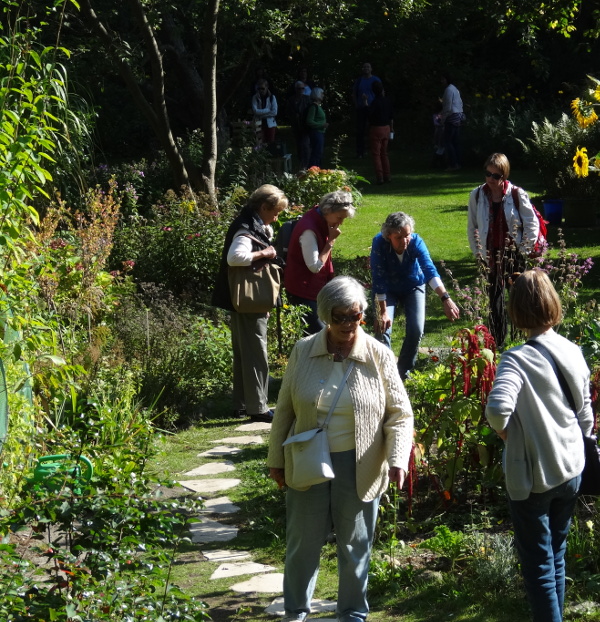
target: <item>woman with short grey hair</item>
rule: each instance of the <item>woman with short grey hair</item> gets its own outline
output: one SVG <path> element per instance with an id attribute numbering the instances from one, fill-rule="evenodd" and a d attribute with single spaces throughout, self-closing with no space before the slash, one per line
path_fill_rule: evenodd
<path id="1" fill-rule="evenodd" d="M 320 290 L 317 299 L 320 318 L 328 324 L 322 331 L 299 341 L 292 351 L 280 391 L 270 437 L 267 463 L 270 477 L 282 488 L 286 486 L 286 554 L 283 587 L 285 616 L 282 622 L 301 622 L 308 617 L 319 566 L 321 550 L 333 525 L 336 537 L 339 584 L 337 602 L 337 620 L 347 622 L 365 620 L 369 610 L 366 596 L 370 557 L 380 497 L 391 482 L 401 489 L 405 479 L 412 445 L 413 413 L 405 390 L 400 380 L 392 352 L 363 331 L 361 324 L 367 302 L 363 287 L 353 277 L 341 276 L 333 279 Z M 307 487 L 294 486 L 293 470 L 286 447 L 281 446 L 289 435 L 304 432 L 324 424 L 331 408 L 333 413 L 327 425 L 328 442 L 335 479 Z"/>
<path id="2" fill-rule="evenodd" d="M 349 308 L 356 303 L 360 312 L 364 314 L 368 306 L 367 300 L 364 289 L 360 283 L 351 277 L 341 277 L 333 278 L 327 287 L 323 288 L 317 297 L 317 311 L 320 319 L 326 324 L 331 324 L 333 309 L 337 307 L 344 308 Z"/>
<path id="3" fill-rule="evenodd" d="M 319 332 L 324 326 L 318 315 L 316 299 L 319 292 L 334 276 L 334 272 L 331 254 L 335 241 L 341 233 L 340 226 L 345 219 L 354 216 L 355 210 L 352 193 L 340 190 L 324 195 L 318 205 L 304 214 L 295 226 L 290 239 L 284 278 L 284 282 L 290 303 L 297 305 L 306 305 L 310 310 L 303 315 L 306 323 L 305 333 L 312 334 Z"/>
<path id="4" fill-rule="evenodd" d="M 346 217 L 352 218 L 355 213 L 355 208 L 353 204 L 353 198 L 351 193 L 347 191 L 337 191 L 331 192 L 323 196 L 319 204 L 322 214 L 329 214 L 344 210 L 346 213 Z"/>
<path id="5" fill-rule="evenodd" d="M 306 115 L 306 125 L 309 131 L 310 146 L 311 146 L 309 161 L 309 167 L 321 167 L 323 157 L 325 132 L 328 126 L 325 113 L 322 107 L 322 103 L 324 96 L 324 92 L 322 88 L 317 87 L 312 90 L 311 95 L 312 104 L 308 107 Z"/>
<path id="6" fill-rule="evenodd" d="M 370 259 L 374 298 L 376 309 L 375 331 L 377 339 L 391 348 L 391 336 L 395 310 L 398 305 L 403 305 L 406 319 L 405 337 L 398 358 L 398 368 L 403 381 L 416 364 L 419 344 L 424 333 L 425 313 L 426 283 L 434 290 L 442 302 L 446 317 L 452 321 L 459 317 L 459 310 L 446 290 L 432 261 L 427 247 L 421 237 L 414 232 L 414 219 L 403 211 L 389 214 L 381 228 L 381 232 L 373 239 Z"/>

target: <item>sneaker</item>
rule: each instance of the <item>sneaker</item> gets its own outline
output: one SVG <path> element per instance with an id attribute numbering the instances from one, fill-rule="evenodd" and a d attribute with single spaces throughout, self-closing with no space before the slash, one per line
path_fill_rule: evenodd
<path id="1" fill-rule="evenodd" d="M 290 616 L 287 616 L 283 618 L 282 622 L 303 622 L 308 619 L 307 615 L 306 613 L 303 613 L 294 615 Z"/>
<path id="2" fill-rule="evenodd" d="M 272 423 L 274 415 L 274 412 L 271 408 L 267 411 L 256 415 L 249 415 L 251 420 L 257 422 L 263 422 Z"/>

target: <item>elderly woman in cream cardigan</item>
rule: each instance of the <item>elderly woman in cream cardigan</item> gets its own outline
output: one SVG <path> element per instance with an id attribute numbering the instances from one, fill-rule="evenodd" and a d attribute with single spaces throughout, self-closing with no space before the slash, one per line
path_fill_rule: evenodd
<path id="1" fill-rule="evenodd" d="M 333 279 L 318 293 L 317 312 L 326 326 L 320 332 L 300 340 L 293 349 L 280 392 L 270 438 L 268 461 L 271 477 L 282 487 L 286 487 L 286 472 L 291 482 L 283 444 L 293 426 L 294 434 L 317 427 L 324 422 L 349 365 L 354 363 L 336 403 L 327 429 L 334 479 L 299 490 L 287 486 L 286 501 L 287 523 L 284 587 L 285 621 L 302 621 L 307 617 L 318 573 L 321 549 L 333 527 L 336 535 L 339 577 L 337 616 L 341 622 L 358 622 L 366 619 L 369 610 L 366 595 L 369 564 L 380 496 L 392 481 L 401 489 L 407 472 L 413 437 L 413 413 L 392 352 L 361 329 L 361 322 L 368 304 L 363 287 L 353 278 L 342 276 Z"/>

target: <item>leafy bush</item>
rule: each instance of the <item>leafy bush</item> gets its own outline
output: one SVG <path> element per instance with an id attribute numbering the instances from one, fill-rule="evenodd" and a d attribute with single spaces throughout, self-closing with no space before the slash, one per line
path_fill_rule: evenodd
<path id="1" fill-rule="evenodd" d="M 590 179 L 578 179 L 571 165 L 578 146 L 590 142 L 600 143 L 600 123 L 588 129 L 581 128 L 575 119 L 571 118 L 566 114 L 562 114 L 559 120 L 553 124 L 547 117 L 540 123 L 534 121 L 531 127 L 533 135 L 525 141 L 519 140 L 525 152 L 536 168 L 542 180 L 546 193 L 553 198 L 580 197 L 597 197 L 600 191 L 600 176 Z"/>
<path id="2" fill-rule="evenodd" d="M 3 587 L 0 603 L 0 618 L 7 621 L 30 619 L 64 622 L 75 620 L 171 621 L 180 620 L 194 622 L 209 619 L 204 604 L 185 595 L 169 581 L 170 570 L 179 547 L 185 542 L 189 517 L 200 509 L 197 503 L 186 500 L 161 498 L 156 492 L 157 481 L 146 478 L 142 471 L 147 458 L 147 449 L 134 455 L 113 453 L 111 463 L 102 465 L 89 484 L 73 483 L 67 473 L 57 475 L 55 479 L 62 477 L 54 491 L 47 482 L 31 483 L 23 492 L 23 500 L 4 512 L 0 520 L 0 531 L 7 537 L 0 549 L 0 575 Z M 96 464 L 103 462 L 102 456 L 96 456 Z M 62 430 L 62 436 L 71 436 L 67 430 Z M 26 535 L 8 537 L 21 531 Z"/>
<path id="3" fill-rule="evenodd" d="M 209 302 L 220 262 L 226 232 L 232 217 L 232 209 L 229 203 L 224 205 L 222 211 L 216 211 L 209 207 L 197 204 L 194 198 L 169 192 L 160 203 L 153 207 L 149 219 L 133 216 L 115 233 L 115 242 L 111 258 L 111 265 L 114 270 L 119 270 L 128 265 L 136 282 L 155 283 L 191 301 Z"/>
<path id="4" fill-rule="evenodd" d="M 157 423 L 163 426 L 177 422 L 182 426 L 201 416 L 200 408 L 207 400 L 229 390 L 232 375 L 231 362 L 231 341 L 229 329 L 221 323 L 199 316 L 177 301 L 169 292 L 150 284 L 141 284 L 142 293 L 124 299 L 116 318 L 116 334 L 122 345 L 122 350 L 129 364 L 140 369 L 140 381 L 139 396 L 145 405 L 156 404 L 156 408 L 163 413 Z"/>
<path id="5" fill-rule="evenodd" d="M 352 193 L 354 204 L 359 205 L 362 199 L 362 195 L 356 185 L 361 182 L 369 183 L 355 172 L 342 169 L 323 169 L 313 166 L 302 174 L 296 175 L 285 173 L 277 177 L 273 183 L 283 190 L 289 200 L 291 205 L 304 206 L 305 210 L 309 209 L 320 202 L 322 196 L 330 192 L 344 189 Z"/>

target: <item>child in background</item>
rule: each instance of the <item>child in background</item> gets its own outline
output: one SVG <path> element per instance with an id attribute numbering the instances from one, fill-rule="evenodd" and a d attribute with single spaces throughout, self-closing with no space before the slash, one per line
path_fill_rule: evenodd
<path id="1" fill-rule="evenodd" d="M 442 118 L 442 105 L 441 101 L 437 101 L 433 108 L 433 112 L 432 119 L 434 128 L 433 137 L 433 144 L 434 152 L 432 162 L 432 166 L 435 168 L 442 168 L 444 165 L 444 124 Z"/>

